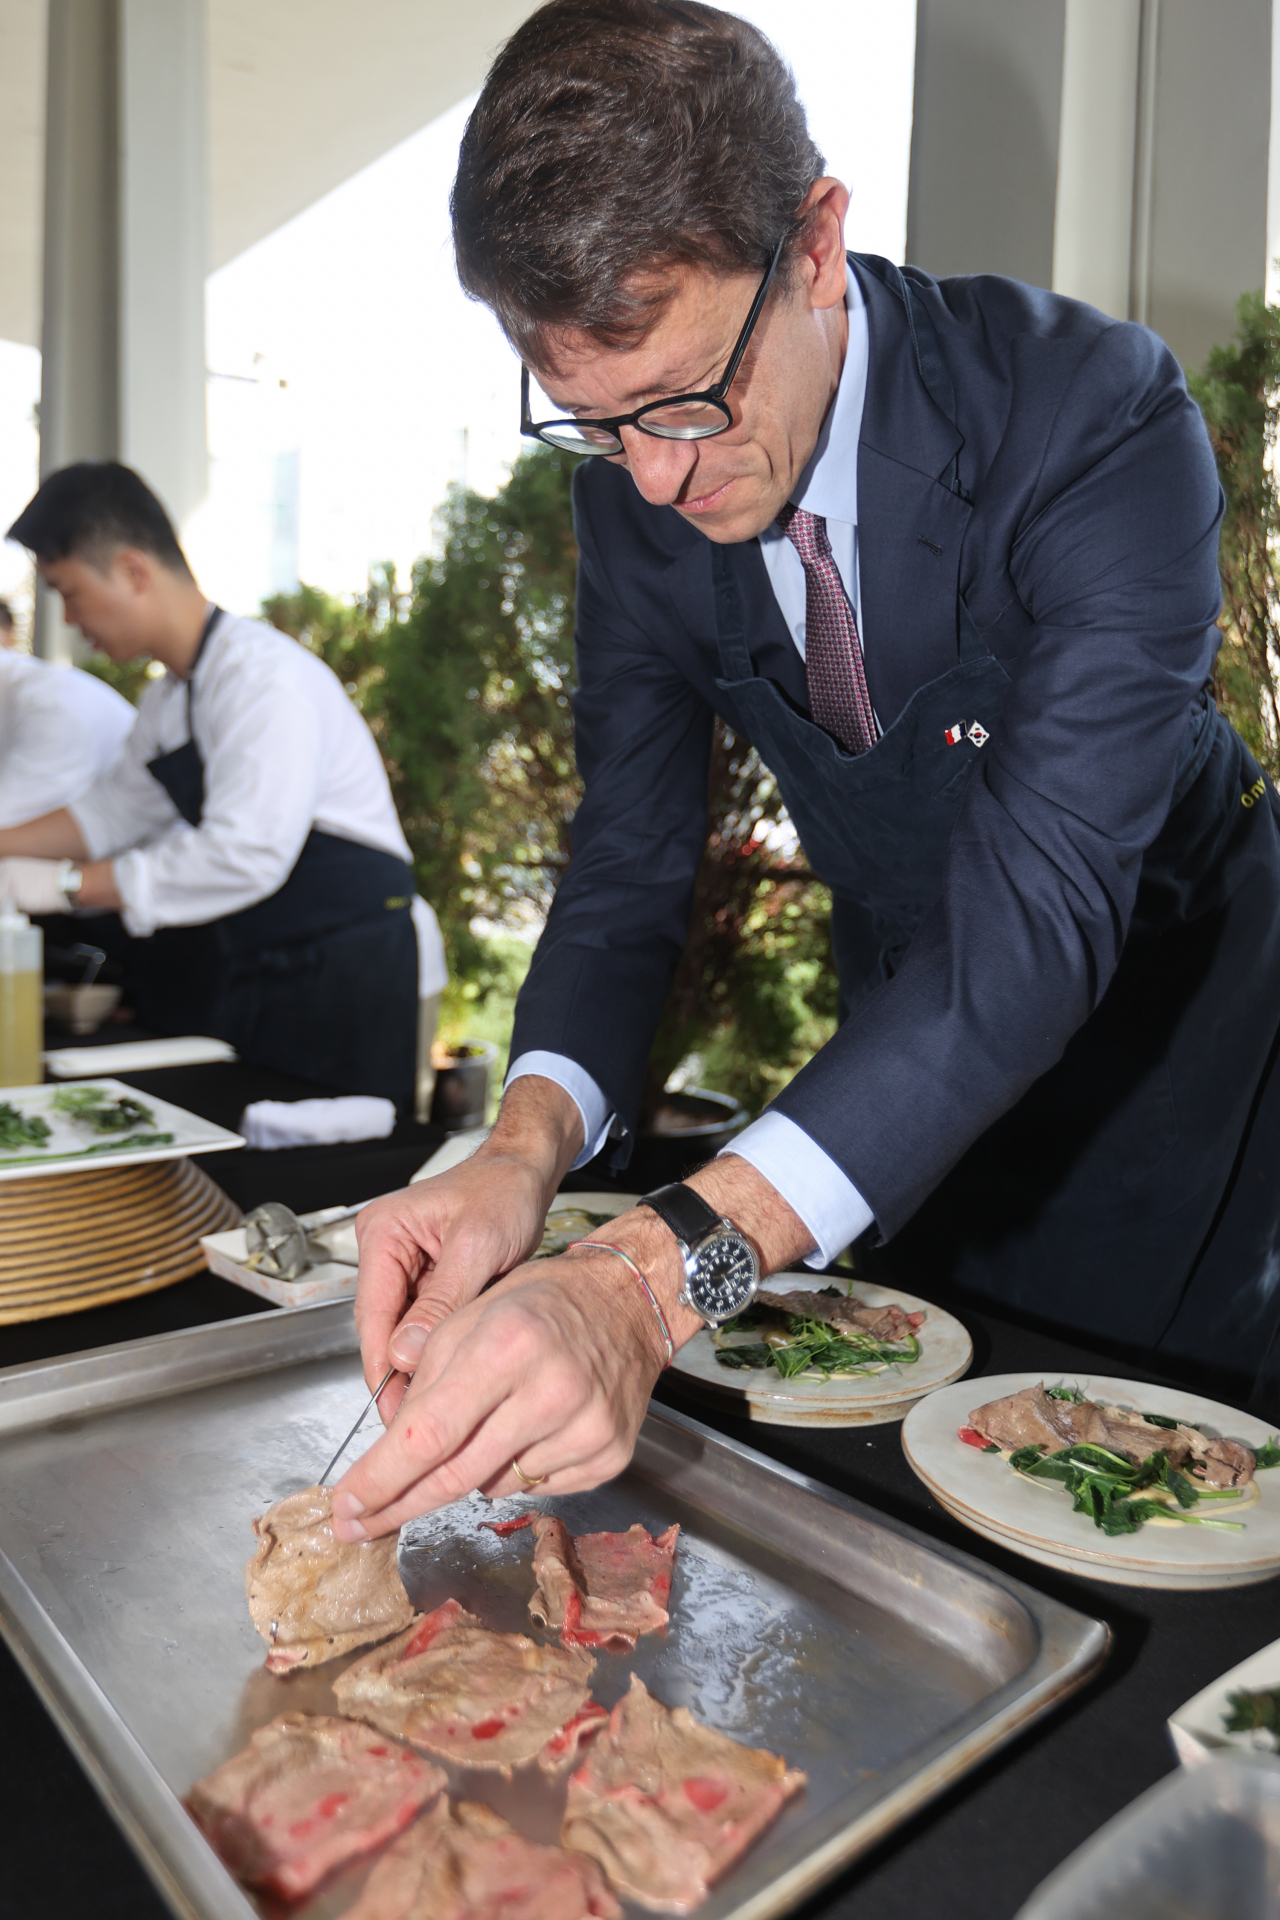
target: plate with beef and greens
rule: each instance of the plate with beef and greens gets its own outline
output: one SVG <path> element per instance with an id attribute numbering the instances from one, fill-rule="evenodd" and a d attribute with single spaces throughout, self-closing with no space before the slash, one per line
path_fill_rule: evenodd
<path id="1" fill-rule="evenodd" d="M 1097 1376 L 1062 1379 L 1017 1373 L 948 1388 L 911 1411 L 903 1427 L 903 1449 L 913 1470 L 952 1515 L 985 1537 L 1055 1568 L 1124 1584 L 1176 1588 L 1220 1587 L 1260 1581 L 1280 1571 L 1280 1437 L 1260 1420 L 1187 1391 Z"/>
<path id="2" fill-rule="evenodd" d="M 789 1425 L 877 1425 L 899 1419 L 914 1401 L 964 1374 L 973 1356 L 968 1332 L 953 1316 L 910 1294 L 833 1276 L 793 1273 L 774 1275 L 761 1287 L 750 1309 L 725 1326 L 697 1334 L 674 1356 L 673 1371 L 694 1393 L 766 1423 Z"/>
<path id="3" fill-rule="evenodd" d="M 1280 1640 L 1274 1641 L 1239 1663 L 1179 1707 L 1167 1722 L 1175 1750 L 1183 1765 L 1195 1766 L 1221 1752 L 1234 1749 L 1280 1756 Z"/>
<path id="4" fill-rule="evenodd" d="M 242 1147 L 243 1138 L 149 1094 L 144 1097 L 120 1080 L 106 1078 L 73 1084 L 0 1088 L 0 1180 L 71 1171 L 77 1167 L 104 1168 L 136 1161 L 161 1160 Z"/>

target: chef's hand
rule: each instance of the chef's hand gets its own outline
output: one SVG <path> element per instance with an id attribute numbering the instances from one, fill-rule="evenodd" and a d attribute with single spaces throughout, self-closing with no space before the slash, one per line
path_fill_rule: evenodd
<path id="1" fill-rule="evenodd" d="M 334 1535 L 348 1542 L 385 1533 L 478 1487 L 495 1496 L 527 1490 L 530 1480 L 552 1495 L 593 1487 L 621 1472 L 631 1455 L 652 1387 L 668 1353 L 658 1317 L 640 1285 L 617 1254 L 586 1250 L 524 1265 L 435 1326 L 388 1430 L 338 1484 L 333 1499 Z M 808 1229 L 771 1185 L 744 1160 L 730 1155 L 693 1175 L 688 1183 L 756 1242 L 766 1274 L 789 1263 L 814 1245 Z M 610 1223 L 600 1236 L 626 1251 L 647 1278 L 677 1349 L 699 1329 L 702 1321 L 678 1300 L 685 1272 L 674 1236 L 650 1209 L 635 1208 Z"/>
<path id="2" fill-rule="evenodd" d="M 500 1277 L 526 1261 L 539 1244 L 551 1199 L 583 1144 L 582 1119 L 575 1100 L 554 1082 L 532 1075 L 515 1080 L 506 1092 L 497 1125 L 476 1153 L 461 1165 L 373 1203 L 359 1214 L 356 1225 L 359 1265 L 355 1312 L 365 1373 L 371 1392 L 394 1362 L 402 1375 L 411 1375 L 419 1364 L 430 1331 Z M 398 1375 L 378 1399 L 384 1423 L 392 1420 L 406 1386 Z"/>
<path id="3" fill-rule="evenodd" d="M 71 903 L 57 884 L 67 862 L 61 860 L 20 857 L 0 858 L 0 899 L 6 898 L 22 912 L 35 915 L 51 915 L 71 912 Z"/>

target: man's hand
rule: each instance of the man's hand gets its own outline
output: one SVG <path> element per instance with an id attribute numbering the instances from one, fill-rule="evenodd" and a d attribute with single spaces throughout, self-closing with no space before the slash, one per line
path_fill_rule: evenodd
<path id="1" fill-rule="evenodd" d="M 536 1479 L 552 1494 L 584 1489 L 616 1475 L 627 1464 L 666 1350 L 656 1313 L 622 1260 L 608 1252 L 586 1250 L 520 1266 L 481 1297 L 435 1318 L 412 1381 L 398 1392 L 391 1427 L 334 1489 L 335 1537 L 352 1541 L 382 1534 L 477 1487 L 495 1495 L 517 1492 Z M 812 1248 L 810 1232 L 777 1191 L 747 1162 L 731 1155 L 695 1174 L 688 1183 L 757 1243 L 764 1272 L 774 1271 Z M 700 1328 L 699 1318 L 678 1301 L 685 1274 L 675 1237 L 650 1209 L 635 1208 L 614 1220 L 597 1236 L 624 1250 L 646 1275 L 678 1349 Z M 373 1386 L 389 1365 L 377 1357 L 362 1325 L 367 1376 Z"/>
<path id="2" fill-rule="evenodd" d="M 508 1088 L 496 1127 L 474 1156 L 458 1167 L 373 1203 L 358 1216 L 356 1230 L 360 1259 L 356 1313 L 365 1373 L 372 1391 L 393 1363 L 406 1375 L 418 1368 L 429 1331 L 468 1303 L 495 1278 L 522 1264 L 538 1246 L 551 1198 L 582 1145 L 582 1119 L 573 1098 L 552 1081 L 527 1075 Z M 385 1423 L 393 1418 L 405 1389 L 403 1380 L 392 1379 L 378 1404 Z"/>
<path id="3" fill-rule="evenodd" d="M 58 884 L 65 863 L 61 860 L 20 857 L 0 858 L 0 898 L 6 898 L 21 912 L 40 916 L 70 913 L 71 903 Z"/>

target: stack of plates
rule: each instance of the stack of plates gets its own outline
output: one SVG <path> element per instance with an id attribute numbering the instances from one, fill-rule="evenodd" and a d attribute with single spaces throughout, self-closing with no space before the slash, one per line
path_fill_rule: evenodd
<path id="1" fill-rule="evenodd" d="M 0 1188 L 0 1324 L 65 1314 L 147 1293 L 188 1277 L 206 1267 L 200 1236 L 236 1225 L 241 1217 L 235 1205 L 190 1159 L 178 1158 L 4 1180 Z"/>

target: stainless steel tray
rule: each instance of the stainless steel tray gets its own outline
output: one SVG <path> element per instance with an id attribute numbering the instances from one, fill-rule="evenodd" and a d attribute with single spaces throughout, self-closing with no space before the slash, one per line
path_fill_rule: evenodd
<path id="1" fill-rule="evenodd" d="M 329 1669 L 273 1679 L 247 1615 L 242 1579 L 253 1513 L 314 1478 L 362 1399 L 351 1306 L 346 1302 L 260 1315 L 0 1373 L 0 1628 L 175 1914 L 197 1920 L 249 1920 L 259 1909 L 228 1875 L 181 1806 L 181 1796 L 277 1711 L 332 1711 Z M 760 1920 L 781 1913 L 1089 1675 L 1106 1653 L 1107 1628 L 669 1410 L 653 1408 L 627 1474 L 590 1494 L 540 1502 L 576 1528 L 682 1525 L 669 1636 L 642 1640 L 635 1656 L 601 1656 L 594 1692 L 611 1705 L 636 1667 L 660 1698 L 808 1770 L 809 1787 L 702 1907 L 703 1920 Z M 528 1627 L 529 1532 L 499 1538 L 477 1526 L 487 1509 L 466 1500 L 405 1530 L 400 1564 L 413 1599 L 427 1607 L 452 1594 L 500 1628 Z M 552 1839 L 563 1794 L 521 1772 L 509 1783 L 477 1772 L 454 1784 Z M 339 1916 L 364 1880 L 355 1869 L 304 1907 L 305 1920 Z"/>

